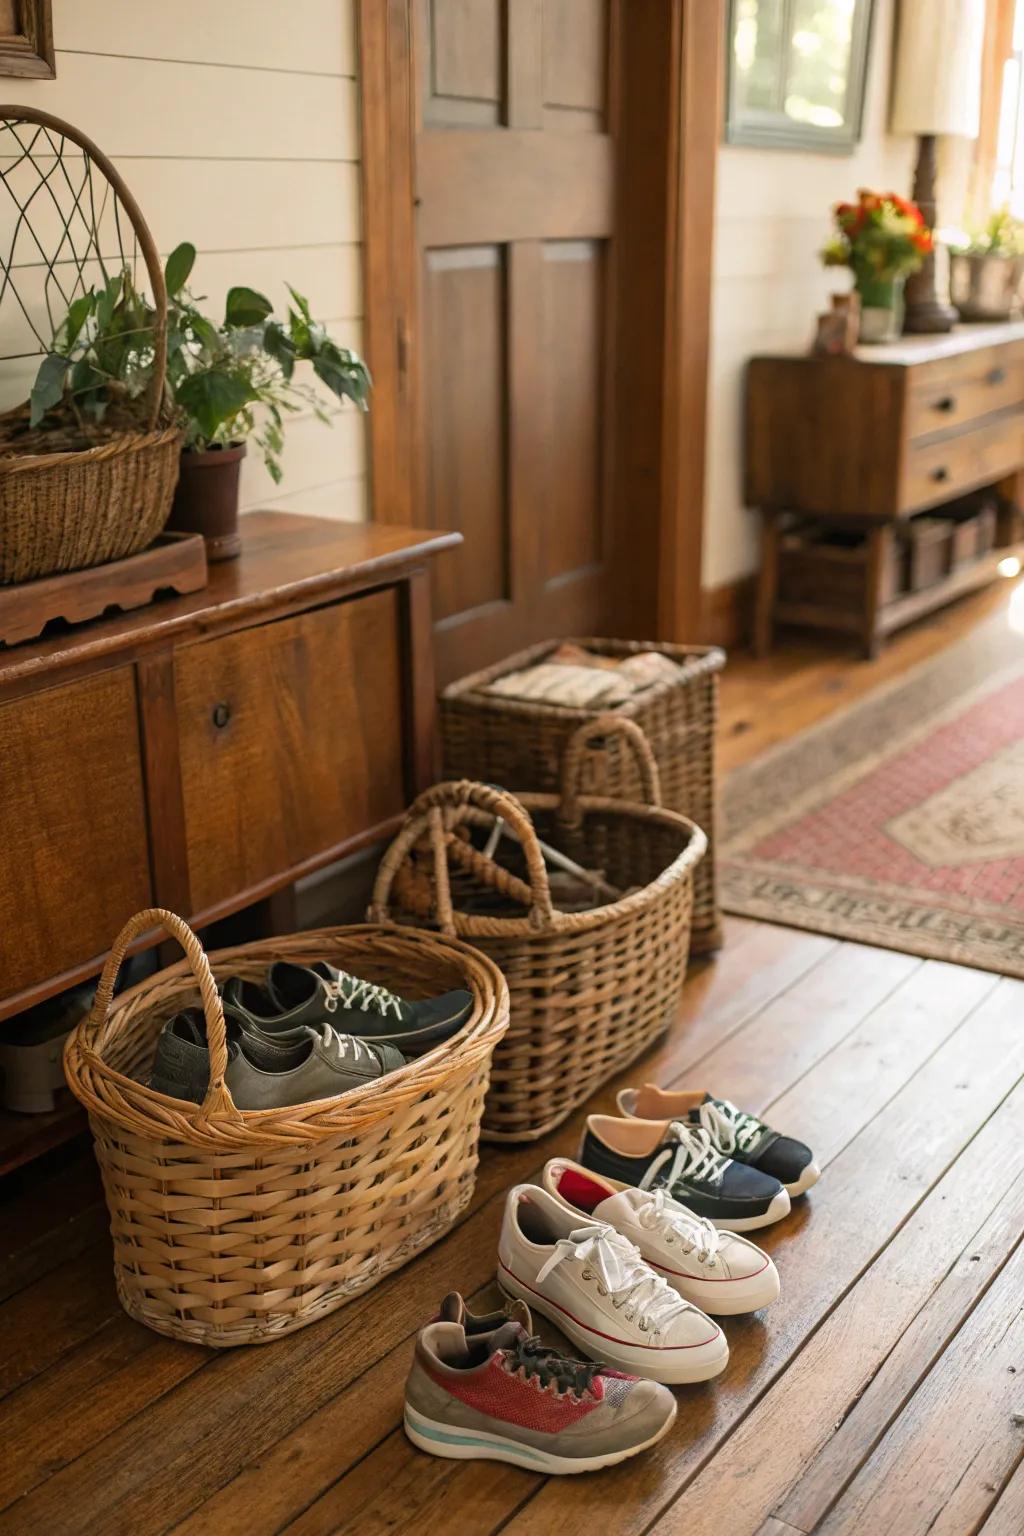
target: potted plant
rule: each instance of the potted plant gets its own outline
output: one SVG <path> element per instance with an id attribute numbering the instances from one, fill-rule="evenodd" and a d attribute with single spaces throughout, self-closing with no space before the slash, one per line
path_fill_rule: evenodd
<path id="1" fill-rule="evenodd" d="M 983 231 L 950 242 L 951 260 L 950 277 L 951 297 L 962 319 L 970 321 L 1007 321 L 1021 310 L 1021 290 L 1024 279 L 1024 223 L 1015 219 L 1005 206 L 992 214 Z"/>
<path id="2" fill-rule="evenodd" d="M 856 203 L 840 203 L 833 209 L 837 233 L 821 253 L 825 265 L 850 267 L 861 303 L 861 342 L 883 342 L 895 339 L 901 333 L 903 317 L 903 287 L 906 277 L 919 269 L 926 254 L 932 250 L 932 235 L 915 204 L 893 193 L 879 194 L 861 189 Z"/>
<path id="3" fill-rule="evenodd" d="M 210 560 L 230 558 L 240 551 L 237 519 L 240 466 L 250 439 L 256 444 L 274 481 L 280 482 L 285 416 L 307 408 L 328 425 L 331 420 L 313 384 L 295 379 L 296 364 L 310 363 L 314 376 L 336 397 L 366 408 L 371 379 L 360 357 L 335 343 L 312 317 L 307 299 L 289 287 L 292 303 L 283 322 L 275 318 L 270 300 L 250 287 L 232 287 L 227 296 L 223 321 L 218 326 L 202 313 L 187 286 L 196 255 L 193 245 L 183 242 L 168 258 L 165 269 L 168 309 L 165 415 L 185 430 L 180 473 L 168 528 L 204 533 Z M 135 289 L 128 269 L 75 299 L 55 336 L 53 351 L 42 363 L 32 395 L 33 419 L 40 419 L 61 400 L 78 416 L 99 422 L 114 412 L 125 413 L 147 392 L 155 360 L 151 329 L 155 312 Z"/>

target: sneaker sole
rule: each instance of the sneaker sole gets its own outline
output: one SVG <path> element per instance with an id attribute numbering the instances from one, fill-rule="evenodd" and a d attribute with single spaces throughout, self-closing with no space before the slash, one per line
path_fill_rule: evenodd
<path id="1" fill-rule="evenodd" d="M 791 1198 L 799 1197 L 816 1184 L 820 1177 L 820 1169 L 816 1161 L 812 1160 L 803 1170 L 799 1180 L 793 1183 L 783 1185 L 785 1189 Z"/>
<path id="2" fill-rule="evenodd" d="M 752 1231 L 771 1225 L 788 1215 L 791 1208 L 790 1192 L 784 1186 L 773 1199 L 767 1209 L 760 1214 L 744 1217 L 722 1218 L 713 1216 L 710 1218 L 715 1226 L 724 1230 L 739 1231 Z"/>
<path id="3" fill-rule="evenodd" d="M 484 1459 L 510 1463 L 536 1472 L 558 1474 L 571 1474 L 599 1470 L 626 1460 L 658 1443 L 673 1425 L 676 1417 L 676 1404 L 657 1432 L 644 1441 L 603 1455 L 584 1457 L 562 1457 L 533 1446 L 523 1445 L 496 1433 L 487 1433 L 461 1427 L 455 1428 L 427 1418 L 406 1404 L 404 1416 L 404 1429 L 409 1440 L 421 1450 L 438 1457 L 459 1460 Z"/>
<path id="4" fill-rule="evenodd" d="M 502 1268 L 497 1275 L 498 1288 L 510 1299 L 524 1301 L 533 1312 L 543 1315 L 584 1352 L 586 1356 L 629 1374 L 640 1376 L 668 1386 L 695 1384 L 717 1377 L 725 1368 L 729 1357 L 728 1342 L 720 1329 L 717 1337 L 702 1344 L 681 1347 L 671 1351 L 616 1346 L 600 1334 L 575 1321 L 561 1308 Z M 683 1355 L 687 1358 L 671 1360 L 666 1355 Z"/>

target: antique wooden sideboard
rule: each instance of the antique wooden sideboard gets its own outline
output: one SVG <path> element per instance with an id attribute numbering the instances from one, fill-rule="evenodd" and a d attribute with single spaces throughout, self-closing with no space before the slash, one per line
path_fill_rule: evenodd
<path id="1" fill-rule="evenodd" d="M 21 1010 L 97 973 L 110 942 L 129 914 L 148 905 L 166 906 L 200 926 L 261 901 L 279 900 L 298 878 L 392 832 L 411 797 L 432 778 L 434 690 L 428 557 L 460 540 L 453 534 L 262 512 L 244 517 L 241 558 L 211 566 L 208 588 L 0 652 L 0 1030 L 15 1031 Z M 0 1162 L 17 1160 L 18 1124 L 0 1126 Z M 20 1116 L 24 1138 L 42 1136 L 46 1117 Z"/>
<path id="2" fill-rule="evenodd" d="M 944 337 L 911 336 L 891 345 L 859 347 L 851 356 L 756 357 L 750 361 L 747 380 L 745 501 L 762 516 L 762 547 L 754 646 L 761 654 L 770 648 L 777 622 L 821 627 L 855 634 L 871 655 L 883 636 L 994 577 L 1001 561 L 1024 555 L 1021 543 L 1018 478 L 1024 470 L 1024 321 L 1006 324 L 964 325 Z M 983 487 L 995 487 L 1001 504 L 995 546 L 949 567 L 916 590 L 904 590 L 893 577 L 895 542 L 911 533 L 907 520 L 936 511 Z M 835 538 L 815 584 L 812 565 L 804 562 L 804 578 L 786 591 L 787 530 L 795 525 L 832 530 Z M 848 551 L 841 546 L 842 534 L 851 535 Z"/>

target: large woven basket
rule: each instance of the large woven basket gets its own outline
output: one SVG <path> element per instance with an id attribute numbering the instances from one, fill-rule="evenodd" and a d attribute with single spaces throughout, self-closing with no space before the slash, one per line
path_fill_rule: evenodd
<path id="1" fill-rule="evenodd" d="M 688 962 L 694 872 L 706 848 L 705 834 L 684 816 L 658 807 L 657 771 L 642 732 L 632 721 L 606 715 L 577 728 L 564 755 L 560 794 L 525 793 L 518 797 L 475 781 L 443 783 L 421 794 L 378 869 L 370 915 L 373 921 L 429 921 L 446 934 L 466 939 L 501 966 L 512 997 L 510 1030 L 496 1049 L 482 1135 L 494 1141 L 529 1141 L 546 1134 L 667 1029 L 678 1006 Z M 556 911 L 539 837 L 581 865 L 602 870 L 604 879 L 624 892 L 619 899 L 586 911 Z M 590 748 L 620 740 L 636 755 L 646 803 L 579 795 L 577 787 Z M 501 870 L 465 834 L 492 830 L 496 816 L 512 831 L 520 847 L 526 878 Z M 461 909 L 458 900 L 475 883 L 507 897 L 511 916 Z"/>
<path id="2" fill-rule="evenodd" d="M 718 674 L 725 662 L 725 653 L 716 648 L 586 638 L 570 642 L 602 656 L 618 658 L 653 650 L 663 654 L 682 667 L 681 678 L 656 685 L 613 710 L 616 717 L 632 720 L 644 731 L 659 769 L 663 805 L 697 822 L 708 838 L 708 852 L 694 875 L 693 953 L 707 953 L 721 945 L 721 927 L 715 860 L 717 818 L 716 743 L 718 704 Z M 561 642 L 550 641 L 532 647 L 450 685 L 440 696 L 445 777 L 478 779 L 522 790 L 556 791 L 564 752 L 571 735 L 596 711 L 501 697 L 484 691 L 490 682 L 544 660 Z M 636 799 L 641 786 L 636 761 L 623 742 L 610 741 L 606 752 L 593 757 L 587 766 L 586 793 Z"/>
<path id="3" fill-rule="evenodd" d="M 166 421 L 163 411 L 167 332 L 167 296 L 158 252 L 139 207 L 116 167 L 90 139 L 60 118 L 28 107 L 0 105 L 0 180 L 18 215 L 12 212 L 10 246 L 0 254 L 4 273 L 3 292 L 28 329 L 30 349 L 49 350 L 50 337 L 42 333 L 15 283 L 42 268 L 46 315 L 51 322 L 102 273 L 143 257 L 152 299 L 154 360 L 145 394 L 132 410 L 131 430 L 106 429 L 68 451 L 51 451 L 46 432 L 27 430 L 27 409 L 21 406 L 0 415 L 0 585 L 95 565 L 134 554 L 153 542 L 168 520 L 179 470 L 182 433 Z M 41 233 L 31 223 L 34 213 L 39 216 Z"/>
<path id="4" fill-rule="evenodd" d="M 128 1314 L 165 1335 L 211 1347 L 266 1342 L 330 1312 L 412 1258 L 449 1229 L 471 1197 L 476 1171 L 478 1134 L 493 1049 L 508 1025 L 508 991 L 495 964 L 459 941 L 413 931 L 354 926 L 302 933 L 206 955 L 184 921 L 164 910 L 147 910 L 132 919 L 117 938 L 101 976 L 92 1015 L 72 1032 L 64 1055 L 71 1090 L 87 1107 L 111 1219 L 117 1291 Z M 472 1015 L 457 1036 L 392 1074 L 334 1099 L 269 1111 L 237 1111 L 223 1079 L 228 1060 L 217 981 L 235 973 L 258 980 L 278 957 L 305 964 L 321 958 L 415 998 L 463 986 L 475 997 Z M 211 1044 L 211 1082 L 202 1106 L 188 1105 L 144 1087 L 163 1020 L 201 1000 Z M 182 944 L 187 958 L 111 1001 L 116 975 L 131 940 L 159 924 Z"/>

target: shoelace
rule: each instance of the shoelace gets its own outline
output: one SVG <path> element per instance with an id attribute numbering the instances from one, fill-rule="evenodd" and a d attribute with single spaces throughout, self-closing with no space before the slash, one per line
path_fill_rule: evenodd
<path id="1" fill-rule="evenodd" d="M 707 1100 L 700 1105 L 698 1115 L 702 1126 L 724 1153 L 731 1154 L 737 1146 L 746 1152 L 760 1137 L 766 1127 L 754 1116 L 742 1111 L 729 1101 Z"/>
<path id="2" fill-rule="evenodd" d="M 671 1164 L 662 1182 L 671 1190 L 677 1181 L 686 1176 L 713 1184 L 720 1183 L 730 1160 L 715 1149 L 706 1129 L 689 1126 L 682 1122 L 672 1122 L 668 1133 L 675 1146 L 665 1148 L 649 1167 L 640 1182 L 639 1188 L 648 1189 L 665 1166 Z"/>
<path id="3" fill-rule="evenodd" d="M 567 1260 L 582 1262 L 584 1279 L 597 1279 L 599 1293 L 609 1296 L 616 1309 L 624 1310 L 627 1321 L 637 1320 L 642 1331 L 660 1336 L 677 1316 L 692 1309 L 667 1282 L 647 1265 L 636 1247 L 609 1225 L 599 1224 L 579 1229 L 556 1242 L 553 1253 L 538 1272 L 538 1284 L 557 1266 Z"/>
<path id="4" fill-rule="evenodd" d="M 519 1373 L 526 1377 L 536 1377 L 545 1391 L 553 1387 L 558 1396 L 567 1391 L 578 1399 L 590 1389 L 593 1380 L 602 1368 L 600 1363 L 573 1359 L 544 1344 L 538 1336 L 518 1340 L 505 1351 L 506 1364 L 513 1373 Z"/>
<path id="5" fill-rule="evenodd" d="M 325 997 L 325 1006 L 329 1012 L 335 1012 L 339 1005 L 348 1008 L 358 1008 L 365 1012 L 375 1012 L 385 1017 L 391 1011 L 400 1020 L 402 999 L 384 987 L 356 977 L 341 971 L 335 980 L 324 981 Z"/>
<path id="6" fill-rule="evenodd" d="M 341 1057 L 350 1057 L 357 1063 L 364 1057 L 373 1058 L 373 1054 L 367 1044 L 356 1037 L 335 1031 L 330 1025 L 325 1024 L 320 1027 L 321 1043 L 325 1049 Z"/>
<path id="7" fill-rule="evenodd" d="M 650 1192 L 650 1199 L 637 1209 L 639 1224 L 647 1229 L 660 1231 L 670 1241 L 677 1241 L 686 1255 L 696 1251 L 700 1262 L 715 1269 L 721 1236 L 711 1221 L 696 1216 L 669 1196 L 662 1186 Z"/>

